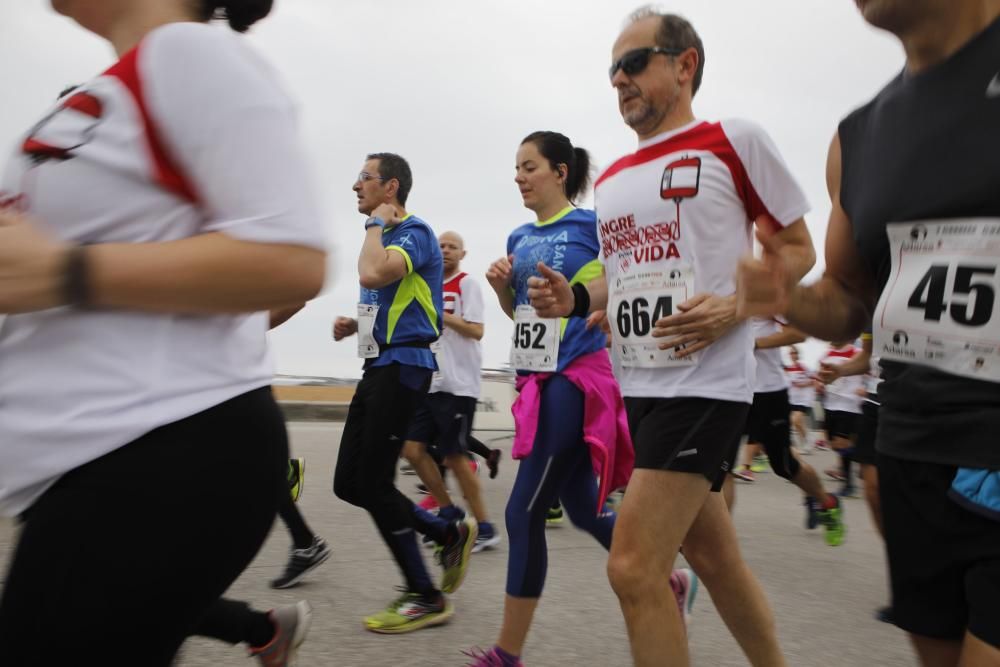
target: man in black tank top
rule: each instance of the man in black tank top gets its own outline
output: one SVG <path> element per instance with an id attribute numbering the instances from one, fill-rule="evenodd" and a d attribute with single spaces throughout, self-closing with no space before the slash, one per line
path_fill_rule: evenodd
<path id="1" fill-rule="evenodd" d="M 998 0 L 855 0 L 867 21 L 899 36 L 907 56 L 906 68 L 871 101 L 842 120 L 828 154 L 827 179 L 832 201 L 826 248 L 827 267 L 823 280 L 806 288 L 786 282 L 777 246 L 760 261 L 746 260 L 739 269 L 741 311 L 756 315 L 784 314 L 795 327 L 826 340 L 853 338 L 874 318 L 874 353 L 881 357 L 883 381 L 877 393 L 881 406 L 877 444 L 881 497 L 896 624 L 909 633 L 923 665 L 1000 665 L 1000 387 L 1000 17 Z"/>

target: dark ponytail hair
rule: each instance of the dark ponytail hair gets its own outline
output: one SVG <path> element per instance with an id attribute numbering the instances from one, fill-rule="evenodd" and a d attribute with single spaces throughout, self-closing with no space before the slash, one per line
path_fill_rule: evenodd
<path id="1" fill-rule="evenodd" d="M 591 162 L 589 154 L 585 149 L 573 146 L 569 139 L 561 133 L 550 131 L 537 131 L 528 135 L 521 143 L 523 145 L 530 142 L 534 144 L 541 154 L 549 163 L 553 170 L 558 171 L 558 164 L 566 164 L 567 174 L 565 184 L 566 196 L 572 202 L 580 195 L 584 193 L 589 185 L 591 177 L 590 170 Z"/>
<path id="2" fill-rule="evenodd" d="M 256 22 L 269 14 L 273 5 L 273 0 L 196 0 L 203 22 L 214 18 L 226 20 L 232 29 L 238 32 L 245 32 Z"/>

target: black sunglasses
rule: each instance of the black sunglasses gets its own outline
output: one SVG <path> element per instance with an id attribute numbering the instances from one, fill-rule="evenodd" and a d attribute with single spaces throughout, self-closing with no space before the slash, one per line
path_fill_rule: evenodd
<path id="1" fill-rule="evenodd" d="M 631 76 L 641 73 L 647 66 L 652 55 L 657 54 L 661 54 L 673 56 L 679 55 L 688 49 L 654 47 L 647 47 L 629 51 L 618 60 L 612 64 L 609 70 L 609 77 L 612 79 L 620 68 L 626 75 Z"/>

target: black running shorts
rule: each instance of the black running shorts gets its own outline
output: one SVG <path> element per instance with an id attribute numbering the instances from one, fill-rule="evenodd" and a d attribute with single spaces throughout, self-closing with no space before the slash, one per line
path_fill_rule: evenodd
<path id="1" fill-rule="evenodd" d="M 947 640 L 961 640 L 967 629 L 979 639 L 1000 649 L 1000 523 L 968 511 L 946 495 L 958 469 L 953 466 L 905 460 L 880 453 L 878 459 L 880 493 L 893 597 L 893 612 L 896 625 L 912 634 Z"/>
<path id="2" fill-rule="evenodd" d="M 852 459 L 861 464 L 875 465 L 876 461 L 876 452 L 875 445 L 878 422 L 879 405 L 866 400 L 862 407 L 862 414 L 858 422 L 857 435 L 854 445 Z"/>
<path id="3" fill-rule="evenodd" d="M 443 392 L 428 393 L 416 410 L 408 431 L 407 440 L 418 442 L 435 447 L 441 456 L 467 453 L 467 441 L 472 429 L 472 424 L 477 402 L 475 398 L 455 395 Z"/>
<path id="4" fill-rule="evenodd" d="M 835 438 L 853 439 L 856 435 L 858 431 L 858 423 L 860 415 L 854 413 L 843 411 L 825 411 L 825 428 L 831 440 Z"/>
<path id="5" fill-rule="evenodd" d="M 791 452 L 790 426 L 789 422 L 790 408 L 787 389 L 777 391 L 755 393 L 752 405 L 747 418 L 746 432 L 748 436 L 748 443 L 763 445 L 772 469 L 778 476 L 790 480 L 797 475 L 801 467 L 798 461 Z"/>
<path id="6" fill-rule="evenodd" d="M 666 470 L 704 475 L 712 485 L 712 491 L 719 491 L 727 473 L 732 468 L 739 445 L 743 428 L 750 407 L 747 403 L 692 397 L 664 398 L 648 398 L 626 397 L 625 403 L 636 456 L 635 468 Z"/>

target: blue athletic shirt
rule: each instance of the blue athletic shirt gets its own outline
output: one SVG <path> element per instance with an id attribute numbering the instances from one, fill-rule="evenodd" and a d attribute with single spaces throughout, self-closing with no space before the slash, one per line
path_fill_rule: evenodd
<path id="1" fill-rule="evenodd" d="M 360 303 L 380 306 L 374 327 L 374 336 L 381 349 L 379 357 L 365 362 L 364 368 L 383 366 L 394 363 L 434 370 L 438 368 L 430 348 L 410 347 L 394 347 L 402 343 L 419 342 L 431 343 L 439 337 L 443 323 L 443 263 L 438 241 L 428 224 L 415 216 L 409 214 L 397 225 L 385 228 L 382 238 L 383 247 L 400 253 L 406 261 L 407 273 L 401 280 L 378 289 L 361 288 Z"/>
<path id="2" fill-rule="evenodd" d="M 568 207 L 548 220 L 525 224 L 515 230 L 508 238 L 506 254 L 514 256 L 512 285 L 515 307 L 528 304 L 527 281 L 531 276 L 538 276 L 537 263 L 541 262 L 561 273 L 573 284 L 586 284 L 601 275 L 602 269 L 598 256 L 600 246 L 597 235 L 597 220 L 595 211 Z M 586 330 L 584 317 L 562 318 L 557 373 L 563 370 L 577 357 L 604 349 L 606 345 L 606 336 L 599 326 Z"/>

